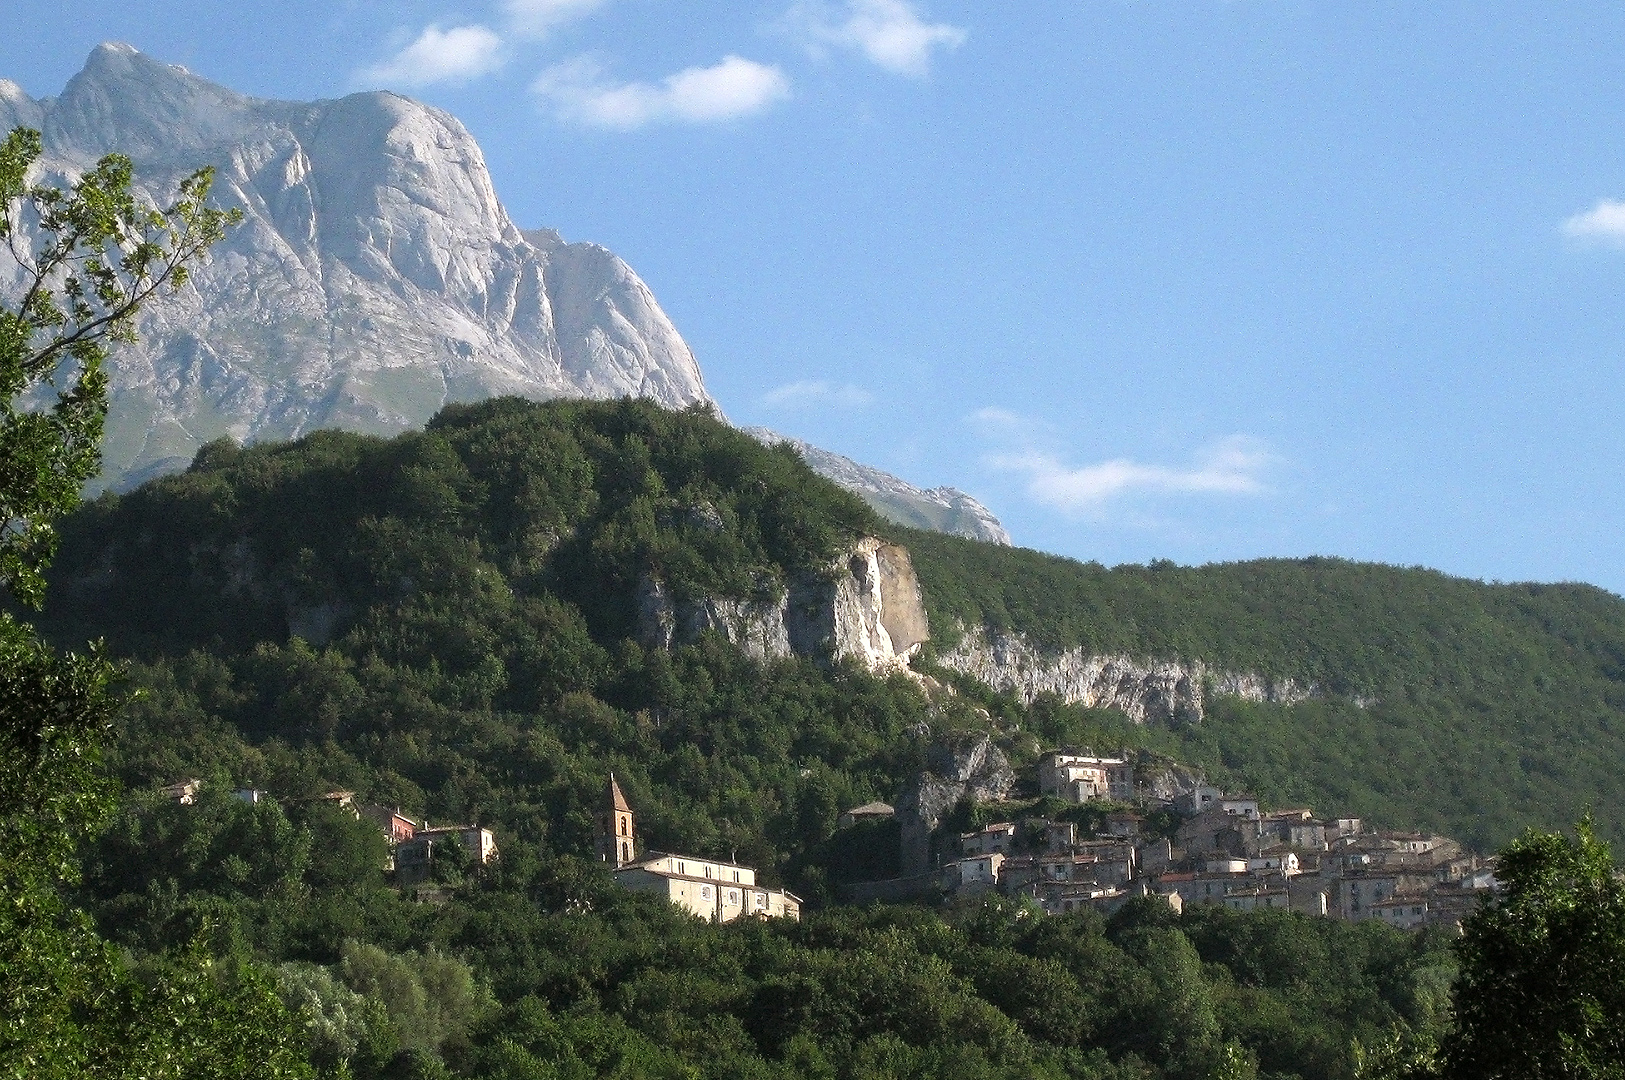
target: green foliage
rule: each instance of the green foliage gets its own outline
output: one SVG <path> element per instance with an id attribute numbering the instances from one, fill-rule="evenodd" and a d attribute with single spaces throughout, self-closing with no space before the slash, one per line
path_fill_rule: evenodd
<path id="1" fill-rule="evenodd" d="M 1442 1076 L 1452 1078 L 1585 1078 L 1589 1080 L 1625 1076 L 1625 888 L 1606 845 L 1598 840 L 1588 819 L 1577 826 L 1575 839 L 1531 829 L 1502 851 L 1496 870 L 1503 889 L 1495 902 L 1469 919 L 1458 947 L 1462 973 L 1455 990 L 1456 1029 L 1444 1040 Z"/>
<path id="2" fill-rule="evenodd" d="M 431 949 L 421 954 L 411 950 L 397 957 L 374 945 L 347 942 L 343 951 L 341 968 L 343 981 L 351 989 L 381 1003 L 402 1049 L 434 1052 L 465 1046 L 470 1028 L 490 1006 L 467 964 Z"/>
<path id="3" fill-rule="evenodd" d="M 279 965 L 276 970 L 278 992 L 289 1011 L 296 1014 L 305 1027 L 308 1042 L 306 1052 L 318 1072 L 323 1076 L 342 1075 L 341 1070 L 355 1073 L 376 1072 L 395 1057 L 400 1044 L 386 1007 L 378 998 L 359 993 L 344 984 L 327 969 L 314 964 L 293 962 Z"/>
<path id="4" fill-rule="evenodd" d="M 1281 805 L 1311 805 L 1323 813 L 1359 816 L 1390 827 L 1436 829 L 1487 850 L 1503 844 L 1530 823 L 1554 828 L 1593 808 L 1603 834 L 1616 834 L 1625 820 L 1625 791 L 1614 781 L 1625 750 L 1625 600 L 1587 585 L 1486 584 L 1427 571 L 1315 557 L 1182 567 L 1167 562 L 1112 567 L 912 531 L 905 538 L 923 586 L 937 650 L 951 646 L 959 626 L 1018 631 L 1045 648 L 1201 662 L 1218 671 L 1249 672 L 1317 687 L 1322 697 L 1289 707 L 1209 696 L 1206 723 L 1122 739 L 1206 768 L 1212 778 Z M 1087 740 L 1088 728 L 1053 734 Z"/>
<path id="5" fill-rule="evenodd" d="M 208 204 L 213 170 L 203 169 L 180 182 L 175 202 L 164 210 L 142 206 L 131 191 L 131 161 L 117 153 L 103 158 L 67 190 L 27 182 L 27 172 L 42 151 L 40 132 L 18 127 L 0 143 L 0 239 L 17 265 L 20 298 L 15 309 L 0 306 L 0 582 L 24 603 L 37 607 L 45 589 L 42 573 L 55 548 L 54 519 L 77 504 L 81 487 L 100 470 L 100 439 L 107 406 L 104 342 L 134 340 L 134 319 L 142 304 L 166 287 L 177 288 L 187 281 L 188 268 L 241 217 Z M 57 392 L 50 408 L 35 408 L 31 396 L 49 387 Z"/>
<path id="6" fill-rule="evenodd" d="M 7 613 L 0 613 L 0 1001 L 0 1076 L 9 1078 L 100 1077 L 301 1077 L 309 1074 L 286 1011 L 265 978 L 253 966 L 214 958 L 199 941 L 131 963 L 96 934 L 86 914 L 70 906 L 63 894 L 79 877 L 74 850 L 96 831 L 111 807 L 111 787 L 98 770 L 101 744 L 116 710 L 115 669 L 95 647 L 89 656 L 57 653 Z M 176 204 L 163 211 L 141 207 L 130 193 L 130 162 L 116 155 L 102 159 L 68 191 L 26 184 L 26 173 L 41 151 L 39 133 L 19 128 L 0 143 L 0 237 L 19 266 L 22 292 L 17 309 L 0 308 L 0 582 L 20 603 L 37 606 L 43 591 L 42 572 L 55 548 L 54 520 L 77 503 L 79 489 L 99 468 L 98 442 L 106 406 L 103 341 L 129 340 L 136 310 L 160 288 L 184 283 L 187 265 L 216 240 L 232 217 L 207 205 L 208 171 L 182 182 Z M 59 388 L 54 405 L 36 410 L 38 391 Z"/>

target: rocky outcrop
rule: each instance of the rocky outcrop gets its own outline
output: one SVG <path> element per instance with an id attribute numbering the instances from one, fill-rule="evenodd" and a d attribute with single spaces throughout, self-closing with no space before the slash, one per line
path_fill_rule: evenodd
<path id="1" fill-rule="evenodd" d="M 786 587 L 765 589 L 766 598 L 677 598 L 657 577 L 645 576 L 636 594 L 639 637 L 646 646 L 667 648 L 691 642 L 704 632 L 719 633 L 748 654 L 758 658 L 801 656 L 822 659 L 854 659 L 874 671 L 906 670 L 907 661 L 930 636 L 923 601 L 907 550 L 872 537 L 863 539 L 821 571 L 796 575 Z"/>
<path id="2" fill-rule="evenodd" d="M 1205 783 L 1205 776 L 1199 771 L 1171 761 L 1146 761 L 1143 756 L 1135 765 L 1135 784 L 1137 796 L 1153 802 L 1173 804 L 1183 796 L 1187 796 Z"/>
<path id="3" fill-rule="evenodd" d="M 216 168 L 216 201 L 245 215 L 181 292 L 143 314 L 139 342 L 111 351 L 112 402 L 104 447 L 107 477 L 118 487 L 188 465 L 199 445 L 225 434 L 243 441 L 294 437 L 323 426 L 390 435 L 420 425 L 444 404 L 510 393 L 533 398 L 643 396 L 674 408 L 710 400 L 694 357 L 647 287 L 626 264 L 601 246 L 565 243 L 555 232 L 520 232 L 499 202 L 478 144 L 458 120 L 440 110 L 383 91 L 312 103 L 251 99 L 119 44 L 100 45 L 58 98 L 33 100 L 12 83 L 0 84 L 0 132 L 22 123 L 44 130 L 39 180 L 62 184 L 115 148 L 133 158 L 140 196 L 167 205 L 179 179 L 204 164 Z M 0 294 L 11 283 L 0 265 Z"/>
<path id="4" fill-rule="evenodd" d="M 748 427 L 742 430 L 766 445 L 786 444 L 794 448 L 814 471 L 860 496 L 886 519 L 904 526 L 946 533 L 1008 546 L 1012 543 L 1010 535 L 990 510 L 970 495 L 951 487 L 921 489 L 885 472 L 800 440 L 781 435 L 763 427 Z"/>
<path id="5" fill-rule="evenodd" d="M 904 876 L 920 873 L 932 868 L 931 837 L 945 815 L 964 798 L 980 803 L 1005 801 L 1017 780 L 1006 758 L 987 735 L 977 735 L 954 742 L 935 743 L 928 752 L 926 769 L 908 780 L 894 806 L 901 833 L 901 872 Z"/>
<path id="6" fill-rule="evenodd" d="M 1052 694 L 1069 703 L 1120 710 L 1136 723 L 1194 724 L 1203 721 L 1207 695 L 1232 697 L 1250 701 L 1294 704 L 1320 695 L 1319 687 L 1301 685 L 1290 679 L 1276 680 L 1257 674 L 1217 671 L 1198 661 L 1142 661 L 1123 655 L 1094 655 L 1077 648 L 1061 652 L 1040 651 L 1021 634 L 974 629 L 965 633 L 958 644 L 939 655 L 938 661 L 946 667 L 971 676 L 997 690 L 1010 692 L 1029 703 L 1041 695 Z"/>

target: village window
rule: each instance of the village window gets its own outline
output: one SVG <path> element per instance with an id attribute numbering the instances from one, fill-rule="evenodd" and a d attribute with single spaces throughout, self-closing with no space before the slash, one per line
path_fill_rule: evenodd
<path id="1" fill-rule="evenodd" d="M 711 899 L 711 890 L 709 886 L 702 886 L 701 893 L 702 899 Z"/>
<path id="2" fill-rule="evenodd" d="M 621 858 L 623 862 L 630 861 L 630 854 L 629 845 L 623 842 L 621 845 Z"/>
<path id="3" fill-rule="evenodd" d="M 619 832 L 622 837 L 627 836 L 627 820 L 622 816 L 619 820 Z"/>
<path id="4" fill-rule="evenodd" d="M 733 904 L 738 902 L 738 893 L 734 890 L 729 890 L 728 897 L 729 904 Z"/>
<path id="5" fill-rule="evenodd" d="M 710 865 L 705 868 L 705 877 L 709 879 L 712 877 L 712 871 Z"/>
<path id="6" fill-rule="evenodd" d="M 735 870 L 733 874 L 733 878 L 736 883 L 741 880 L 739 871 Z"/>

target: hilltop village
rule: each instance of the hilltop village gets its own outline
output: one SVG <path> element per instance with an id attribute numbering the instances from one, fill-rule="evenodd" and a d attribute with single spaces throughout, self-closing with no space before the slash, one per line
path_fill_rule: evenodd
<path id="1" fill-rule="evenodd" d="M 1492 861 L 1472 854 L 1451 838 L 1423 833 L 1368 829 L 1359 818 L 1320 819 L 1308 808 L 1263 809 L 1256 798 L 1196 782 L 1172 793 L 1138 781 L 1127 757 L 1099 757 L 1086 752 L 1056 750 L 1041 756 L 1036 769 L 1039 793 L 1073 806 L 1100 803 L 1102 828 L 1091 833 L 1057 816 L 1016 816 L 949 837 L 937 836 L 925 851 L 920 845 L 922 794 L 930 789 L 930 779 L 907 790 L 913 804 L 905 814 L 881 802 L 852 809 L 842 816 L 843 827 L 901 819 L 902 864 L 916 871 L 899 878 L 850 886 L 846 897 L 854 901 L 938 897 L 954 900 L 993 894 L 1034 900 L 1047 914 L 1090 908 L 1110 913 L 1135 896 L 1159 896 L 1177 911 L 1191 905 L 1221 905 L 1234 911 L 1285 909 L 1354 921 L 1374 919 L 1404 930 L 1437 923 L 1456 926 L 1495 885 Z M 968 775 L 960 783 L 974 792 L 978 773 L 996 796 L 979 809 L 998 811 L 998 788 L 1011 786 L 1001 757 L 983 741 L 952 757 Z M 922 858 L 936 865 L 918 870 Z"/>

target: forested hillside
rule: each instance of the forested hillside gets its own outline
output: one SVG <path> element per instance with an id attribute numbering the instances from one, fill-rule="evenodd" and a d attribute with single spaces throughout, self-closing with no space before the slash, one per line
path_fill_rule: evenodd
<path id="1" fill-rule="evenodd" d="M 1180 567 L 1168 562 L 1107 568 L 1020 549 L 1001 549 L 917 531 L 907 534 L 939 646 L 952 641 L 959 627 L 982 625 L 1021 633 L 1046 649 L 1202 662 L 1221 670 L 1252 672 L 1320 687 L 1323 697 L 1288 707 L 1212 697 L 1204 724 L 1172 731 L 1164 748 L 1274 802 L 1368 817 L 1390 827 L 1438 829 L 1489 849 L 1531 824 L 1557 828 L 1594 808 L 1605 834 L 1618 836 L 1625 821 L 1625 600 L 1589 585 L 1487 584 L 1424 570 L 1319 558 Z"/>
<path id="2" fill-rule="evenodd" d="M 637 581 L 654 571 L 679 594 L 749 596 L 820 565 L 878 524 L 863 504 L 813 475 L 791 453 L 764 449 L 703 413 L 671 414 L 648 405 L 496 402 L 445 411 L 426 432 L 389 441 L 323 432 L 291 445 L 209 446 L 190 471 L 88 506 L 66 525 L 45 623 L 62 642 L 100 635 L 129 662 L 130 691 L 108 760 L 129 791 L 111 828 L 86 850 L 80 900 L 108 936 L 142 958 L 191 945 L 235 965 L 267 965 L 305 1025 L 310 1059 L 322 1074 L 360 1077 L 1034 1077 L 1350 1076 L 1352 1039 L 1373 1043 L 1393 1029 L 1439 1032 L 1454 962 L 1440 938 L 1284 915 L 1175 917 L 1158 901 L 1132 904 L 1108 923 L 1092 912 L 1047 919 L 1003 903 L 956 912 L 828 908 L 840 877 L 886 867 L 859 831 L 836 833 L 840 808 L 892 795 L 933 737 L 957 728 L 1000 728 L 965 697 L 930 701 L 914 681 L 809 658 L 756 662 L 713 637 L 667 652 L 633 640 Z M 633 799 L 646 845 L 738 859 L 801 891 L 813 909 L 803 924 L 699 925 L 654 899 L 624 893 L 583 857 L 608 768 Z M 442 856 L 428 903 L 386 886 L 377 830 L 313 797 L 337 787 L 438 820 L 475 821 L 495 829 L 503 857 L 485 870 Z M 1016 760 L 1042 743 L 1120 738 L 1121 723 L 1046 703 L 1027 711 L 997 700 Z M 156 787 L 192 775 L 207 781 L 192 805 L 178 805 Z M 268 788 L 277 798 L 250 805 L 226 794 L 236 784 Z"/>

